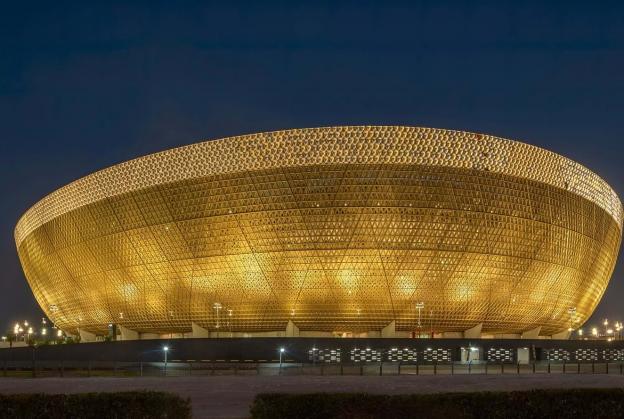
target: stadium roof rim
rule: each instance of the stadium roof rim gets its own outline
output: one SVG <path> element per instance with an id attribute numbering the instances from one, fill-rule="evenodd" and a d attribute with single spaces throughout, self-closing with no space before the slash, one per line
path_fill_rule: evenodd
<path id="1" fill-rule="evenodd" d="M 613 189 L 599 176 L 584 166 L 566 157 L 542 148 L 514 140 L 465 131 L 405 126 L 332 126 L 271 131 L 207 140 L 150 154 L 110 166 L 78 179 L 50 193 L 27 210 L 17 223 L 14 234 L 17 246 L 32 232 L 45 223 L 65 213 L 100 200 L 156 185 L 216 174 L 302 165 L 323 164 L 413 164 L 482 169 L 486 165 L 487 171 L 524 177 L 568 190 L 597 204 L 612 216 L 621 231 L 624 213 L 621 201 Z M 311 149 L 313 145 L 323 147 L 329 144 L 338 147 L 330 153 Z M 353 153 L 354 142 L 361 144 L 367 142 L 366 153 Z M 446 148 L 445 146 L 460 141 L 461 147 Z M 336 141 L 338 133 L 342 135 L 340 143 Z M 418 152 L 418 147 L 423 147 L 425 152 Z M 154 172 L 155 164 L 160 168 Z"/>

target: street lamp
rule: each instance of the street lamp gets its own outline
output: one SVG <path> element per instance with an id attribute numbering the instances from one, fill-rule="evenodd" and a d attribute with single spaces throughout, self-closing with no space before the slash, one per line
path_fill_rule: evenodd
<path id="1" fill-rule="evenodd" d="M 421 323 L 421 310 L 425 308 L 424 302 L 421 301 L 416 303 L 415 306 L 418 311 L 418 326 L 419 330 L 422 326 Z"/>
<path id="2" fill-rule="evenodd" d="M 279 350 L 279 373 L 281 374 L 282 365 L 282 361 L 283 353 L 285 352 L 285 348 L 283 347 L 282 346 Z"/>
<path id="3" fill-rule="evenodd" d="M 598 329 L 595 327 L 593 327 L 592 330 L 592 336 L 597 337 L 598 337 Z"/>
<path id="4" fill-rule="evenodd" d="M 570 326 L 568 330 L 570 332 L 572 332 L 573 331 L 574 319 L 576 312 L 576 307 L 569 307 L 568 310 L 568 312 L 570 316 Z"/>
<path id="5" fill-rule="evenodd" d="M 220 323 L 219 312 L 221 308 L 222 310 L 222 304 L 218 302 L 215 302 L 213 305 L 213 309 L 217 310 L 216 311 L 217 320 L 216 321 L 216 327 L 217 329 L 220 328 Z"/>
<path id="6" fill-rule="evenodd" d="M 167 357 L 169 349 L 168 345 L 163 347 L 164 357 L 164 373 L 165 377 L 167 373 Z"/>

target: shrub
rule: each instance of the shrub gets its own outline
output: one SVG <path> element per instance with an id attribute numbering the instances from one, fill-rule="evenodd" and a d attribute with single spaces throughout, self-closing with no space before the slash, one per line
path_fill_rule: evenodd
<path id="1" fill-rule="evenodd" d="M 170 393 L 146 391 L 134 391 L 132 392 L 98 393 L 66 394 L 16 394 L 12 395 L 0 394 L 0 418 L 46 418 L 50 419 L 65 418 L 113 418 L 117 419 L 128 418 L 191 418 L 190 401 Z"/>
<path id="2" fill-rule="evenodd" d="M 433 394 L 387 395 L 352 393 L 276 394 L 260 394 L 256 396 L 251 409 L 252 417 L 257 419 L 274 418 L 326 419 L 331 418 L 349 419 L 354 418 L 440 418 L 448 419 L 461 418 L 575 418 L 624 418 L 624 389 L 578 389 L 540 390 L 505 392 L 444 393 Z"/>

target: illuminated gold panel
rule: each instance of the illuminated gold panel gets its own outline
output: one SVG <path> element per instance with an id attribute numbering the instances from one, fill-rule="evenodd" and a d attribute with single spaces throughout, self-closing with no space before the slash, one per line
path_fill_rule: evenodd
<path id="1" fill-rule="evenodd" d="M 283 330 L 290 319 L 303 331 L 377 331 L 396 319 L 397 330 L 416 330 L 418 314 L 414 302 L 424 301 L 421 322 L 425 330 L 460 331 L 482 322 L 484 332 L 518 333 L 542 325 L 542 333 L 553 333 L 581 323 L 593 312 L 609 281 L 621 241 L 622 203 L 606 183 L 583 166 L 548 151 L 517 142 L 463 132 L 402 127 L 337 127 L 258 134 L 200 143 L 136 159 L 87 176 L 49 195 L 28 211 L 16 226 L 15 237 L 24 270 L 37 300 L 49 317 L 64 330 L 104 331 L 110 321 L 143 332 L 190 331 L 192 321 L 214 331 L 217 321 L 214 303 L 220 303 L 220 330 L 251 331 Z M 576 307 L 575 319 L 570 319 L 569 307 Z"/>

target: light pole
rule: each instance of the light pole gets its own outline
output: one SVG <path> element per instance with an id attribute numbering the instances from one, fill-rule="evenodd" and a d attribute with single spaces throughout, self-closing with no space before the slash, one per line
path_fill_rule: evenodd
<path id="1" fill-rule="evenodd" d="M 415 306 L 417 308 L 418 312 L 418 322 L 419 336 L 417 337 L 420 337 L 420 330 L 422 326 L 421 321 L 421 312 L 424 307 L 425 307 L 424 302 L 421 301 L 416 303 Z"/>
<path id="2" fill-rule="evenodd" d="M 282 365 L 282 361 L 283 353 L 285 352 L 285 348 L 281 347 L 279 350 L 279 373 L 281 376 Z"/>
<path id="3" fill-rule="evenodd" d="M 163 348 L 164 356 L 164 374 L 166 377 L 167 371 L 167 357 L 169 348 L 168 346 L 164 346 Z"/>
<path id="4" fill-rule="evenodd" d="M 595 327 L 593 327 L 591 332 L 593 337 L 596 338 L 598 338 L 598 329 Z"/>
<path id="5" fill-rule="evenodd" d="M 216 311 L 216 318 L 217 316 L 216 323 L 216 328 L 219 329 L 220 327 L 220 319 L 219 314 L 221 307 L 222 309 L 222 304 L 218 302 L 215 302 L 213 305 L 213 309 L 217 310 Z"/>
<path id="6" fill-rule="evenodd" d="M 431 338 L 434 338 L 433 323 L 433 310 L 430 310 L 430 320 Z"/>
<path id="7" fill-rule="evenodd" d="M 570 316 L 570 326 L 568 330 L 570 332 L 571 332 L 575 329 L 573 328 L 574 324 L 574 317 L 576 313 L 576 307 L 571 307 L 567 309 Z"/>

